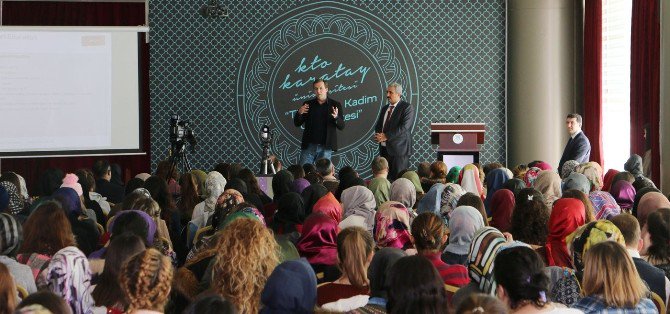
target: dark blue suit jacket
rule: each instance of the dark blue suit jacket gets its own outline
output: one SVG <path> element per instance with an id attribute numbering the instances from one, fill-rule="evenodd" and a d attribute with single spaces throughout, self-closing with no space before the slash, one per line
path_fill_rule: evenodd
<path id="1" fill-rule="evenodd" d="M 560 172 L 564 163 L 569 160 L 574 160 L 580 163 L 588 162 L 590 155 L 591 148 L 590 142 L 583 131 L 576 135 L 574 139 L 569 140 L 565 148 L 562 156 L 560 160 L 559 165 L 558 171 Z"/>
<path id="2" fill-rule="evenodd" d="M 412 155 L 412 141 L 411 130 L 415 119 L 414 109 L 408 102 L 401 100 L 396 106 L 392 113 L 391 117 L 383 131 L 382 129 L 385 115 L 389 105 L 386 105 L 382 108 L 375 127 L 375 133 L 385 133 L 387 137 L 386 146 L 386 150 L 390 156 Z"/>

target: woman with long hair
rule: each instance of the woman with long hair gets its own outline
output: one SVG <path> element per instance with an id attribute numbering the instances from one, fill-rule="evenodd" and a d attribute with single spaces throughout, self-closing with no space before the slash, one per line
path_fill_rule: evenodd
<path id="1" fill-rule="evenodd" d="M 0 263 L 0 314 L 12 314 L 17 304 L 16 287 L 14 279 L 9 270 L 4 264 Z"/>
<path id="2" fill-rule="evenodd" d="M 563 305 L 556 303 L 552 303 L 547 297 L 550 280 L 544 271 L 545 266 L 540 256 L 533 249 L 523 246 L 504 249 L 496 256 L 493 271 L 497 285 L 496 290 L 496 294 L 502 301 L 508 305 L 512 313 L 581 313 L 573 309 L 568 309 Z"/>
<path id="3" fill-rule="evenodd" d="M 180 223 L 180 215 L 176 210 L 176 206 L 172 195 L 169 191 L 167 182 L 157 176 L 150 176 L 145 182 L 144 188 L 151 194 L 151 198 L 157 202 L 160 208 L 160 218 L 164 220 L 168 226 L 170 237 L 175 239 L 177 238 L 181 228 Z"/>
<path id="4" fill-rule="evenodd" d="M 385 309 L 389 313 L 423 313 L 428 314 L 433 313 L 437 314 L 448 313 L 448 298 L 444 283 L 438 272 L 429 260 L 422 256 L 416 255 L 401 258 L 391 267 L 389 281 L 388 302 Z"/>
<path id="5" fill-rule="evenodd" d="M 217 243 L 216 248 L 217 253 L 212 266 L 212 287 L 217 293 L 233 303 L 241 313 L 258 313 L 260 306 L 260 295 L 269 276 L 279 262 L 278 251 L 278 245 L 269 229 L 268 229 L 258 220 L 240 218 L 233 221 L 223 229 Z"/>
<path id="6" fill-rule="evenodd" d="M 369 281 L 367 275 L 367 270 L 374 251 L 374 242 L 371 236 L 365 229 L 358 227 L 350 227 L 341 231 L 337 237 L 337 245 L 338 267 L 342 274 L 337 280 L 320 285 L 317 289 L 317 306 L 324 306 L 328 309 L 327 303 L 335 302 L 341 299 L 351 298 L 360 295 L 369 295 Z M 367 302 L 367 298 L 360 300 L 356 298 L 343 302 L 337 310 L 342 311 L 347 311 L 364 306 Z"/>
<path id="7" fill-rule="evenodd" d="M 512 215 L 510 228 L 509 232 L 513 235 L 514 239 L 538 247 L 546 244 L 547 234 L 547 226 L 550 216 L 550 212 L 545 203 L 541 194 L 534 189 L 523 189 L 516 198 L 516 203 Z M 529 194 L 529 190 L 534 192 Z"/>
<path id="8" fill-rule="evenodd" d="M 137 236 L 131 233 L 125 233 L 114 238 L 111 242 L 107 250 L 105 261 L 104 269 L 98 278 L 98 282 L 91 295 L 95 301 L 96 306 L 103 306 L 107 308 L 107 312 L 111 314 L 123 313 L 128 305 L 118 279 L 122 265 L 131 257 L 145 250 L 144 240 Z"/>
<path id="9" fill-rule="evenodd" d="M 593 245 L 586 253 L 584 259 L 584 273 L 582 283 L 584 298 L 572 306 L 586 313 L 601 313 L 605 311 L 618 311 L 622 313 L 659 313 L 653 302 L 645 297 L 648 292 L 645 284 L 641 279 L 630 256 L 622 245 L 612 241 L 605 241 Z"/>
<path id="10" fill-rule="evenodd" d="M 17 257 L 17 261 L 28 266 L 32 269 L 36 285 L 38 289 L 46 288 L 46 274 L 45 270 L 52 256 L 62 249 L 69 246 L 76 246 L 76 242 L 70 224 L 64 211 L 61 207 L 60 203 L 52 201 L 48 201 L 41 204 L 29 217 L 23 226 L 23 235 L 24 239 L 18 251 Z"/>
<path id="11" fill-rule="evenodd" d="M 119 278 L 121 287 L 124 292 L 128 302 L 128 308 L 126 313 L 162 313 L 169 297 L 173 275 L 173 269 L 169 259 L 156 250 L 151 248 L 132 256 L 127 262 L 123 264 Z"/>
<path id="12" fill-rule="evenodd" d="M 186 225 L 191 220 L 195 206 L 201 201 L 199 187 L 197 177 L 193 173 L 189 172 L 182 175 L 179 181 L 180 185 L 181 196 L 177 202 L 177 209 L 180 214 L 180 218 L 181 225 Z"/>
<path id="13" fill-rule="evenodd" d="M 666 276 L 670 275 L 670 209 L 666 208 L 662 208 L 652 213 L 648 216 L 647 222 L 642 228 L 642 237 L 644 244 L 639 253 L 651 264 L 664 271 Z"/>

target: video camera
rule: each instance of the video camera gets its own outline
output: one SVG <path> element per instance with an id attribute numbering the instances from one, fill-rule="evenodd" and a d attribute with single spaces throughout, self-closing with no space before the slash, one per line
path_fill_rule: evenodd
<path id="1" fill-rule="evenodd" d="M 189 143 L 192 151 L 195 148 L 197 141 L 193 131 L 190 125 L 190 121 L 186 120 L 182 120 L 179 115 L 175 114 L 171 116 L 170 123 L 170 142 L 173 146 L 177 146 L 178 148 L 182 148 L 185 141 Z"/>

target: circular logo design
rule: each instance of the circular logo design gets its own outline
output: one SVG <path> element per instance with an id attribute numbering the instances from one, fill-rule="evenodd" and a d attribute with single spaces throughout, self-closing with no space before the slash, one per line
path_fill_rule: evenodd
<path id="1" fill-rule="evenodd" d="M 378 153 L 378 144 L 371 139 L 382 106 L 386 104 L 386 85 L 395 82 L 401 83 L 406 101 L 418 106 L 418 85 L 415 66 L 400 35 L 396 33 L 381 19 L 350 5 L 333 2 L 321 2 L 299 7 L 277 18 L 261 31 L 248 48 L 240 66 L 237 92 L 238 98 L 238 115 L 248 142 L 259 151 L 261 146 L 259 131 L 264 124 L 270 125 L 274 133 L 272 152 L 287 164 L 297 163 L 299 156 L 303 129 L 294 125 L 293 118 L 302 103 L 315 98 L 311 86 L 315 79 L 322 78 L 329 83 L 329 97 L 342 103 L 342 115 L 346 125 L 344 130 L 338 131 L 338 151 L 333 154 L 333 161 L 336 167 L 350 165 L 361 174 L 369 174 L 370 163 Z"/>

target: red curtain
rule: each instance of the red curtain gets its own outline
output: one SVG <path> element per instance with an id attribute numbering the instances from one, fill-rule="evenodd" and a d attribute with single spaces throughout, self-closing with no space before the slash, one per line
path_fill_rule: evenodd
<path id="1" fill-rule="evenodd" d="M 660 89 L 660 9 L 658 0 L 634 0 L 632 6 L 631 53 L 630 128 L 631 152 L 642 156 L 651 147 L 652 157 L 652 179 L 658 186 L 660 179 L 660 163 L 659 130 L 660 109 L 659 105 Z M 643 135 L 644 124 L 650 125 L 648 135 L 650 145 L 646 145 Z"/>
<path id="2" fill-rule="evenodd" d="M 584 80 L 583 78 L 584 106 L 584 125 L 583 130 L 589 139 L 591 144 L 591 151 L 590 160 L 603 165 L 602 132 L 602 0 L 586 0 L 585 5 L 585 9 L 583 47 L 584 51 L 583 70 Z"/>
<path id="3" fill-rule="evenodd" d="M 2 10 L 3 26 L 18 25 L 63 26 L 136 26 L 145 24 L 145 3 L 124 3 L 118 2 L 112 3 L 90 2 L 36 2 L 4 1 Z M 68 172 L 72 172 L 80 168 L 90 168 L 95 160 L 104 158 L 111 162 L 120 164 L 123 170 L 123 176 L 126 181 L 137 173 L 150 171 L 150 155 L 138 156 L 107 156 L 83 157 L 2 159 L 0 164 L 2 171 L 13 171 L 23 176 L 31 193 L 35 193 L 39 176 L 47 168 L 56 167 Z M 142 115 L 143 150 L 148 154 L 150 150 L 149 140 L 150 136 L 149 77 L 149 44 L 143 44 L 141 48 L 142 60 Z"/>

